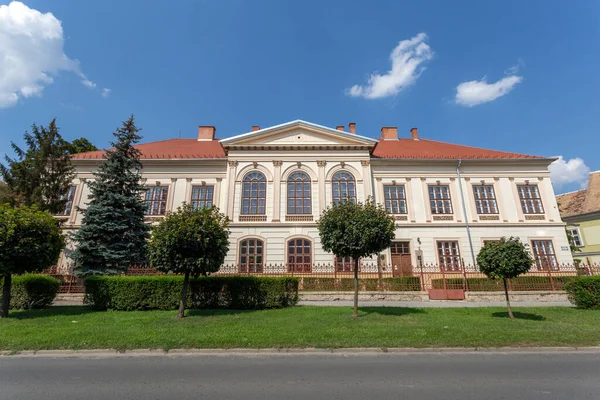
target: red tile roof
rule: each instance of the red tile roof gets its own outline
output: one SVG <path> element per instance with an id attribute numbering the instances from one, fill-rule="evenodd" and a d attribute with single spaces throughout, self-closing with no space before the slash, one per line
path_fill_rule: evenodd
<path id="1" fill-rule="evenodd" d="M 170 139 L 166 140 L 135 145 L 135 147 L 140 150 L 142 154 L 141 159 L 209 159 L 226 158 L 225 151 L 218 140 L 206 141 L 199 141 L 196 139 Z M 71 157 L 76 160 L 87 159 L 102 159 L 105 150 L 94 151 L 76 154 Z"/>
<path id="2" fill-rule="evenodd" d="M 544 157 L 535 156 L 491 150 L 422 139 L 416 140 L 410 139 L 386 140 L 380 139 L 372 154 L 376 158 L 403 159 L 543 159 Z"/>
<path id="3" fill-rule="evenodd" d="M 600 171 L 590 172 L 589 176 L 588 187 L 585 189 L 556 196 L 562 218 L 567 217 L 590 213 L 596 212 L 600 212 Z"/>

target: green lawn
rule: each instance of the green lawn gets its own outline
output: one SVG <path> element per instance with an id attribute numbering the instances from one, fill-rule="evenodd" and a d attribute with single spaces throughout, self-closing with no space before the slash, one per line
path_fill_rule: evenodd
<path id="1" fill-rule="evenodd" d="M 566 308 L 520 308 L 515 312 L 516 320 L 510 322 L 503 308 L 420 309 L 375 307 L 361 308 L 359 320 L 351 320 L 351 309 L 347 307 L 298 307 L 276 310 L 254 311 L 189 311 L 189 317 L 177 321 L 175 311 L 117 312 L 92 312 L 83 307 L 56 307 L 45 310 L 11 312 L 11 318 L 0 321 L 0 350 L 78 349 L 215 348 L 302 348 L 306 347 L 329 348 L 352 347 L 463 347 L 536 346 L 600 346 L 600 311 L 589 311 Z"/>

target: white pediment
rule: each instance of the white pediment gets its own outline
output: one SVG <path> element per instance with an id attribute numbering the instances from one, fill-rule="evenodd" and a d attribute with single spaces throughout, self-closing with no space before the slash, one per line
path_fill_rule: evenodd
<path id="1" fill-rule="evenodd" d="M 302 121 L 294 121 L 288 123 L 275 126 L 221 140 L 221 144 L 225 147 L 235 147 L 239 146 L 250 147 L 287 147 L 342 146 L 359 147 L 367 146 L 372 147 L 378 142 L 373 139 Z"/>

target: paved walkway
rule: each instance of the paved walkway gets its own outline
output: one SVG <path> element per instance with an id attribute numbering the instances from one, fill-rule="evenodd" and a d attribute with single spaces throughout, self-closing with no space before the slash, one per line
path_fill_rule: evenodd
<path id="1" fill-rule="evenodd" d="M 419 308 L 468 308 L 491 307 L 506 307 L 506 302 L 479 302 L 457 301 L 363 301 L 358 303 L 360 307 L 396 307 Z M 514 301 L 510 303 L 512 307 L 574 307 L 569 301 L 548 302 L 542 302 L 524 301 L 516 302 Z M 303 306 L 344 306 L 351 307 L 354 303 L 351 301 L 299 301 L 298 305 Z"/>

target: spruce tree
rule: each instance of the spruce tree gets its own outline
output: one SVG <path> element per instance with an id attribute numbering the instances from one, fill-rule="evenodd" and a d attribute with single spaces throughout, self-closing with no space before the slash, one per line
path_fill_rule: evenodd
<path id="1" fill-rule="evenodd" d="M 91 200 L 86 209 L 80 209 L 83 215 L 82 226 L 73 236 L 76 248 L 71 256 L 75 263 L 75 272 L 80 275 L 105 274 L 117 274 L 125 272 L 130 265 L 145 263 L 147 244 L 150 228 L 144 221 L 145 206 L 142 196 L 145 188 L 141 182 L 141 172 L 140 151 L 133 147 L 141 138 L 132 116 L 113 134 L 117 140 L 111 143 L 114 148 L 107 151 L 102 163 L 94 174 L 96 179 L 90 182 Z"/>
<path id="2" fill-rule="evenodd" d="M 31 133 L 25 131 L 24 140 L 27 148 L 23 149 L 13 142 L 11 144 L 17 158 L 13 159 L 6 155 L 7 166 L 0 164 L 0 174 L 12 193 L 16 203 L 28 206 L 37 205 L 41 210 L 48 211 L 52 214 L 57 214 L 63 211 L 67 200 L 65 195 L 71 186 L 74 175 L 74 170 L 71 164 L 68 147 L 69 143 L 63 139 L 56 124 L 56 119 L 53 119 L 47 127 L 32 125 Z"/>

